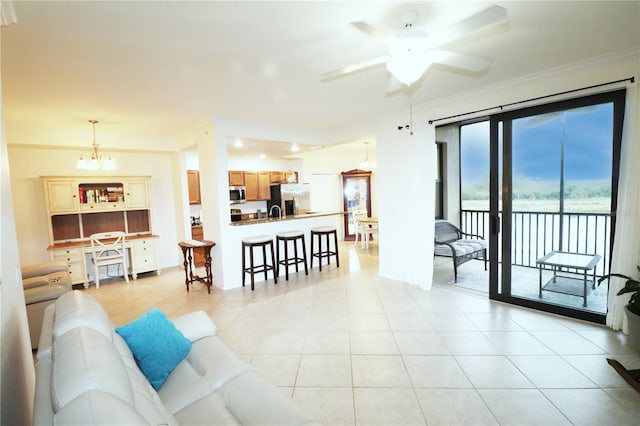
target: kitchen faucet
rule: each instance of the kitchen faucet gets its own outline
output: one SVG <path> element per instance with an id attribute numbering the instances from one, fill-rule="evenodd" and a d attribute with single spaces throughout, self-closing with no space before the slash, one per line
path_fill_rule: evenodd
<path id="1" fill-rule="evenodd" d="M 273 214 L 274 207 L 278 209 L 278 217 L 281 217 L 281 210 L 280 206 L 273 204 L 269 211 L 269 215 L 270 217 L 274 217 Z"/>

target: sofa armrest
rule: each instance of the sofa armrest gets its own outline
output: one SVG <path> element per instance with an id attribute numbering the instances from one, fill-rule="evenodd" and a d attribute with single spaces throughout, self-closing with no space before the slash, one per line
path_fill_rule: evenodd
<path id="1" fill-rule="evenodd" d="M 216 336 L 216 325 L 206 313 L 205 311 L 200 310 L 177 317 L 171 319 L 171 320 L 178 330 L 188 339 L 193 342 L 205 337 Z"/>
<path id="2" fill-rule="evenodd" d="M 39 361 L 46 358 L 51 358 L 51 355 L 53 343 L 53 329 L 55 313 L 55 302 L 45 308 L 43 316 L 42 325 L 38 346 L 37 357 Z"/>
<path id="3" fill-rule="evenodd" d="M 24 277 L 22 283 L 24 291 L 25 290 L 27 290 L 47 285 L 49 284 L 49 280 L 47 275 L 43 275 L 45 276 L 35 276 L 30 278 L 24 279 Z"/>
<path id="4" fill-rule="evenodd" d="M 21 267 L 22 276 L 23 280 L 29 278 L 40 276 L 46 276 L 51 273 L 64 271 L 68 271 L 68 265 L 66 261 L 55 260 L 47 262 L 31 265 Z"/>

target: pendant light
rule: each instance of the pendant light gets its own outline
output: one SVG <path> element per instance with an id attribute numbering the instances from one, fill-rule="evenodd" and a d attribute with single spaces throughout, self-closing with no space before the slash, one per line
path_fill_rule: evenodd
<path id="1" fill-rule="evenodd" d="M 106 153 L 99 153 L 99 146 L 96 142 L 95 129 L 95 125 L 99 122 L 96 120 L 88 120 L 88 122 L 92 124 L 93 130 L 93 136 L 92 149 L 90 153 L 81 154 L 81 155 L 77 163 L 77 168 L 85 170 L 96 170 L 100 169 L 107 170 L 111 170 L 115 169 L 115 164 L 110 154 Z"/>
<path id="2" fill-rule="evenodd" d="M 360 163 L 360 168 L 364 170 L 368 170 L 375 169 L 376 167 L 376 162 L 372 161 L 369 161 L 368 150 L 368 141 L 364 141 L 365 147 L 365 154 L 364 161 Z"/>

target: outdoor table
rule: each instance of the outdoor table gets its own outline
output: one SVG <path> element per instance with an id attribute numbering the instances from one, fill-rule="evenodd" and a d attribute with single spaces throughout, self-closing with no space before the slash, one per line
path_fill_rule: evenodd
<path id="1" fill-rule="evenodd" d="M 583 297 L 583 307 L 587 307 L 587 285 L 588 281 L 587 277 L 588 271 L 593 270 L 593 274 L 592 289 L 595 289 L 595 266 L 601 258 L 601 255 L 576 253 L 556 251 L 552 251 L 536 261 L 539 268 L 539 298 L 542 298 L 542 292 L 543 290 Z M 553 276 L 543 287 L 542 280 L 542 272 L 546 267 L 550 267 L 553 271 Z M 578 271 L 582 271 L 582 277 L 578 278 L 573 276 L 559 275 L 563 268 L 566 269 L 574 269 Z"/>

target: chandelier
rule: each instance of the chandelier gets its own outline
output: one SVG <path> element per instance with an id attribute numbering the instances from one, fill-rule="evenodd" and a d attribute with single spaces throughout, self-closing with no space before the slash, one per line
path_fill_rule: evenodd
<path id="1" fill-rule="evenodd" d="M 365 154 L 364 161 L 360 163 L 360 168 L 364 170 L 371 170 L 376 168 L 376 162 L 372 161 L 369 160 L 368 151 L 368 141 L 364 141 L 365 147 Z"/>
<path id="2" fill-rule="evenodd" d="M 92 149 L 90 153 L 81 154 L 81 155 L 77 163 L 77 168 L 87 170 L 96 170 L 100 169 L 107 170 L 112 170 L 115 168 L 115 164 L 109 153 L 100 153 L 98 150 L 99 146 L 96 142 L 95 131 L 95 124 L 99 122 L 96 120 L 89 120 L 87 121 L 93 125 L 93 138 Z"/>

